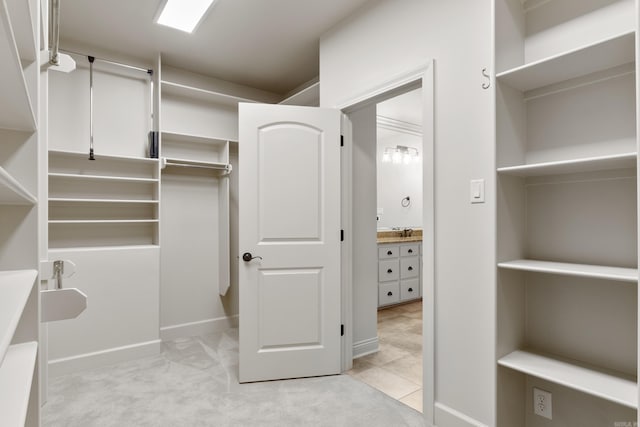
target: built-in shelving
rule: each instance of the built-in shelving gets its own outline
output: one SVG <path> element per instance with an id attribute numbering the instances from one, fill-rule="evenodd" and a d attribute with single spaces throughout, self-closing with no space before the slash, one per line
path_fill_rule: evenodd
<path id="1" fill-rule="evenodd" d="M 120 162 L 146 163 L 151 164 L 157 163 L 159 159 L 139 157 L 129 156 L 114 155 L 102 154 L 95 154 L 95 161 L 104 160 L 112 160 Z M 78 159 L 88 160 L 88 152 L 82 152 L 62 150 L 49 150 L 49 155 L 54 157 L 58 156 L 67 157 Z"/>
<path id="2" fill-rule="evenodd" d="M 632 408 L 637 409 L 638 403 L 638 387 L 636 382 L 626 378 L 583 367 L 575 364 L 525 351 L 517 350 L 499 359 L 498 364 L 511 369 L 540 378 Z"/>
<path id="3" fill-rule="evenodd" d="M 94 199 L 86 198 L 49 198 L 49 202 L 59 203 L 63 203 L 67 202 L 72 203 L 111 203 L 116 204 L 120 203 L 133 204 L 159 204 L 158 200 L 118 199 L 106 199 L 92 198 Z"/>
<path id="4" fill-rule="evenodd" d="M 160 221 L 157 219 L 136 219 L 114 220 L 100 220 L 49 220 L 49 224 L 124 224 L 149 223 L 157 223 Z"/>
<path id="5" fill-rule="evenodd" d="M 191 86 L 169 81 L 161 81 L 162 95 L 186 97 L 223 105 L 235 106 L 240 102 L 256 102 L 255 100 L 231 95 L 223 93 Z"/>
<path id="6" fill-rule="evenodd" d="M 12 22 L 12 28 L 19 54 L 23 62 L 23 66 L 34 61 L 37 56 L 36 42 L 33 21 L 33 14 L 31 8 L 31 2 L 26 0 L 7 0 L 7 6 Z"/>
<path id="7" fill-rule="evenodd" d="M 37 342 L 25 342 L 27 343 L 17 344 L 10 346 L 0 366 L 0 414 L 2 414 L 2 425 L 7 426 L 24 426 L 27 417 L 27 413 L 29 406 L 30 394 L 39 392 L 36 390 L 31 390 L 38 350 L 38 346 Z"/>
<path id="8" fill-rule="evenodd" d="M 629 168 L 636 168 L 636 152 L 599 156 L 557 161 L 518 165 L 498 168 L 497 170 L 499 174 L 527 177 L 574 173 Z"/>
<path id="9" fill-rule="evenodd" d="M 0 63 L 0 91 L 3 95 L 3 99 L 12 101 L 0 103 L 0 128 L 29 131 L 33 131 L 37 128 L 34 110 L 27 86 L 22 66 L 22 62 L 17 47 L 6 2 L 1 2 L 0 7 L 0 33 L 4 35 L 0 40 L 0 55 L 3 59 Z"/>
<path id="10" fill-rule="evenodd" d="M 133 183 L 157 183 L 159 180 L 156 178 L 142 178 L 122 176 L 114 176 L 92 175 L 79 174 L 59 173 L 49 173 L 50 178 L 58 179 L 81 180 L 109 181 L 113 181 Z"/>
<path id="11" fill-rule="evenodd" d="M 26 303 L 34 285 L 35 280 L 38 274 L 36 270 L 18 270 L 14 271 L 0 271 L 0 363 L 10 344 Z"/>
<path id="12" fill-rule="evenodd" d="M 586 75 L 635 61 L 635 32 L 630 32 L 567 52 L 559 54 L 497 74 L 495 78 L 522 92 L 546 86 Z"/>
<path id="13" fill-rule="evenodd" d="M 231 165 L 227 163 L 219 162 L 213 162 L 199 161 L 188 159 L 175 158 L 167 157 L 162 157 L 162 168 L 174 166 L 183 167 L 192 167 L 201 168 L 222 170 L 229 171 L 231 170 Z"/>
<path id="14" fill-rule="evenodd" d="M 224 144 L 229 140 L 225 138 L 221 138 L 182 133 L 167 131 L 161 131 L 162 138 L 168 140 L 173 140 L 177 142 L 188 143 L 213 144 Z"/>
<path id="15" fill-rule="evenodd" d="M 617 281 L 638 282 L 638 269 L 593 265 L 554 262 L 524 259 L 498 263 L 499 268 L 542 273 L 604 279 Z"/>
<path id="16" fill-rule="evenodd" d="M 32 194 L 4 169 L 0 166 L 0 204 L 20 204 L 25 205 L 34 204 L 37 202 L 37 198 Z"/>
<path id="17" fill-rule="evenodd" d="M 279 102 L 278 104 L 283 105 L 312 106 L 319 106 L 320 88 L 320 82 L 316 82 L 296 92 Z"/>

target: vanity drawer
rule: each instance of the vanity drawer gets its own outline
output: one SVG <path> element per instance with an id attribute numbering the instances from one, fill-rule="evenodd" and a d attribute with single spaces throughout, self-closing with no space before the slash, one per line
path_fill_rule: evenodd
<path id="1" fill-rule="evenodd" d="M 379 259 L 383 259 L 396 258 L 399 256 L 399 247 L 396 245 L 390 245 L 386 246 L 379 246 L 378 249 L 379 255 Z"/>
<path id="2" fill-rule="evenodd" d="M 411 256 L 418 256 L 420 253 L 420 246 L 419 242 L 414 244 L 409 244 L 401 245 L 400 248 L 400 254 L 402 257 Z"/>
<path id="3" fill-rule="evenodd" d="M 410 278 L 419 277 L 419 256 L 413 257 L 405 257 L 400 260 L 400 278 L 403 279 Z"/>
<path id="4" fill-rule="evenodd" d="M 382 282 L 390 281 L 394 280 L 398 280 L 399 276 L 399 263 L 398 259 L 393 259 L 389 260 L 382 260 L 378 262 L 379 270 L 379 281 Z"/>
<path id="5" fill-rule="evenodd" d="M 380 306 L 392 304 L 396 303 L 400 301 L 400 297 L 399 286 L 398 282 L 394 282 L 390 283 L 383 283 L 379 284 L 379 300 L 378 305 Z"/>
<path id="6" fill-rule="evenodd" d="M 416 299 L 421 296 L 420 281 L 417 277 L 416 279 L 412 279 L 404 280 L 400 282 L 400 300 L 402 301 Z"/>

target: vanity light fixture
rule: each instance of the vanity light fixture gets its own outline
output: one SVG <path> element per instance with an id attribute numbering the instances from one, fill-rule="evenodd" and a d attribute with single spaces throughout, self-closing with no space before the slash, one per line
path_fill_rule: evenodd
<path id="1" fill-rule="evenodd" d="M 408 164 L 418 159 L 419 154 L 417 149 L 413 147 L 409 147 L 400 145 L 395 146 L 397 147 L 386 147 L 383 152 L 382 161 L 386 163 L 391 162 L 395 164 L 399 164 L 401 163 Z"/>
<path id="2" fill-rule="evenodd" d="M 196 29 L 206 13 L 211 7 L 216 0 L 164 0 L 160 8 L 160 12 L 157 16 L 156 23 L 186 32 L 191 33 Z"/>

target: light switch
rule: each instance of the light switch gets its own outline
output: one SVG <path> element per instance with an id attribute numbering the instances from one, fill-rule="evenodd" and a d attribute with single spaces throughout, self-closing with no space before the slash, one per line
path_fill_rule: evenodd
<path id="1" fill-rule="evenodd" d="M 485 190 L 484 179 L 470 180 L 470 201 L 472 204 L 481 203 L 485 203 Z"/>

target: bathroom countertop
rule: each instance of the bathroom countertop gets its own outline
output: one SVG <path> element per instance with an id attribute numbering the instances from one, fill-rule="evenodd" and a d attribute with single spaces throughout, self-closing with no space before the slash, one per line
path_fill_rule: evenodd
<path id="1" fill-rule="evenodd" d="M 400 236 L 401 231 L 378 231 L 377 236 L 377 243 L 380 244 L 397 243 L 422 242 L 422 230 L 414 230 L 411 236 L 405 237 Z"/>

